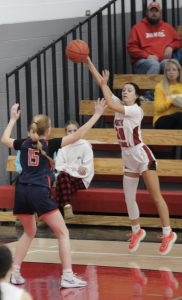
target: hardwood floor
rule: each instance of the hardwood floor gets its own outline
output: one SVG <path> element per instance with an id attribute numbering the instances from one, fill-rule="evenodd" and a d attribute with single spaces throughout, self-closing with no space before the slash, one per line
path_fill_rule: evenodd
<path id="1" fill-rule="evenodd" d="M 59 258 L 57 241 L 48 229 L 39 229 L 37 235 L 42 237 L 38 237 L 34 239 L 22 266 L 22 273 L 26 280 L 24 287 L 33 295 L 33 299 L 38 300 L 77 300 L 111 300 L 109 299 L 117 300 L 124 299 L 128 300 L 139 299 L 145 300 L 154 299 L 181 299 L 182 291 L 182 245 L 179 240 L 172 250 L 169 255 L 162 257 L 159 253 L 159 238 L 161 231 L 147 231 L 147 237 L 135 254 L 129 254 L 128 249 L 129 227 L 127 231 L 120 228 L 103 228 L 91 227 L 70 226 L 71 243 L 73 270 L 89 283 L 86 288 L 66 289 L 60 289 L 59 283 L 62 271 Z M 6 230 L 1 228 L 0 241 L 7 244 L 14 254 L 17 241 L 14 240 L 21 234 L 21 227 L 17 231 L 13 228 L 7 227 Z M 151 242 L 152 238 L 155 242 Z"/>
<path id="2" fill-rule="evenodd" d="M 175 244 L 173 249 L 169 255 L 165 256 L 161 256 L 158 251 L 159 247 L 159 243 L 150 243 L 142 242 L 140 248 L 136 253 L 131 255 L 128 251 L 127 247 L 128 243 L 127 242 L 109 241 L 81 240 L 71 240 L 71 246 L 72 252 L 73 264 L 84 265 L 110 266 L 115 267 L 130 267 L 130 264 L 134 262 L 140 265 L 142 269 L 154 270 L 158 270 L 162 267 L 166 267 L 170 268 L 174 272 L 182 272 L 182 244 Z M 52 239 L 36 238 L 33 242 L 25 260 L 25 261 L 30 262 L 36 262 L 59 263 L 58 248 L 56 239 Z M 14 252 L 16 244 L 16 241 L 8 244 L 9 248 Z"/>

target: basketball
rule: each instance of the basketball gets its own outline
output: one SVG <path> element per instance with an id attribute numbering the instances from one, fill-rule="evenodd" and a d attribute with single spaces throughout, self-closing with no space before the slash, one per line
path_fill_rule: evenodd
<path id="1" fill-rule="evenodd" d="M 66 50 L 66 56 L 72 61 L 76 63 L 84 62 L 84 61 L 89 54 L 89 47 L 87 43 L 82 40 L 76 39 L 77 40 L 73 40 L 67 45 Z"/>

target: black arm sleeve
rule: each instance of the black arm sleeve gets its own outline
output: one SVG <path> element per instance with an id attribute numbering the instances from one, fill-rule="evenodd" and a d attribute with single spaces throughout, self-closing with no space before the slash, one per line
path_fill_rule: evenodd
<path id="1" fill-rule="evenodd" d="M 15 150 L 21 150 L 21 147 L 23 143 L 26 139 L 16 139 L 15 141 L 14 139 L 14 143 L 13 146 Z"/>
<path id="2" fill-rule="evenodd" d="M 52 157 L 55 151 L 56 153 L 61 147 L 62 142 L 62 138 L 55 138 L 48 141 L 48 147 L 49 155 Z"/>

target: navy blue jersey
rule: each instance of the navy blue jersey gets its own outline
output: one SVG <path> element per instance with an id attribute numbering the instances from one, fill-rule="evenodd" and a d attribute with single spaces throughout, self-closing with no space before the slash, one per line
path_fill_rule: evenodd
<path id="1" fill-rule="evenodd" d="M 37 148 L 37 143 L 28 138 L 29 139 L 14 140 L 14 149 L 21 151 L 20 157 L 20 161 L 22 168 L 22 172 L 19 178 L 19 183 L 32 184 L 42 186 L 50 187 L 51 182 L 50 180 L 51 168 L 49 159 L 40 152 Z M 60 147 L 62 142 L 62 138 L 56 138 L 48 141 L 41 139 L 40 141 L 43 147 L 43 149 L 47 154 L 48 156 L 52 157 L 54 152 L 57 152 Z"/>

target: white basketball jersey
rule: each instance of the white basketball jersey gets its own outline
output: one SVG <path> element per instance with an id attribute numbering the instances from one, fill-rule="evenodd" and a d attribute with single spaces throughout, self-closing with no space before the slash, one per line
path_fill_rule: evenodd
<path id="1" fill-rule="evenodd" d="M 142 109 L 141 108 L 141 107 L 136 104 L 134 104 L 130 106 L 124 106 L 125 111 L 124 115 L 117 112 L 115 114 L 114 122 L 114 126 L 117 132 L 117 136 L 120 147 L 132 147 L 141 143 L 143 143 L 141 135 L 141 122 L 143 118 L 144 114 Z M 113 101 L 117 103 L 121 103 L 120 99 L 113 95 L 112 96 Z"/>

